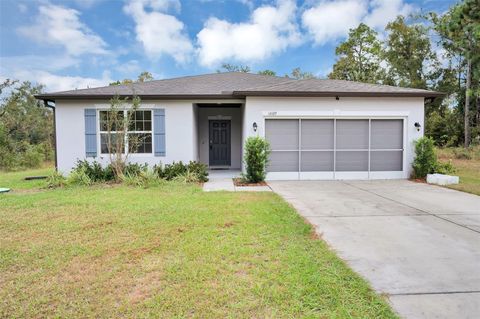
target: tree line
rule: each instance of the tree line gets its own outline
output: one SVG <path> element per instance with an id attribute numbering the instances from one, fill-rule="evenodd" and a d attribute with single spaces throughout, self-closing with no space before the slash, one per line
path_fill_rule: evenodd
<path id="1" fill-rule="evenodd" d="M 328 78 L 433 90 L 447 93 L 446 98 L 431 100 L 427 99 L 425 103 L 425 134 L 433 139 L 437 146 L 468 146 L 472 144 L 480 144 L 480 2 L 476 0 L 465 0 L 454 5 L 444 14 L 429 13 L 407 18 L 400 16 L 386 25 L 386 36 L 380 35 L 366 24 L 362 23 L 349 31 L 348 38 L 336 47 L 336 59 Z M 34 94 L 44 93 L 44 87 L 27 82 L 5 80 L 0 86 L 0 169 L 11 169 L 19 167 L 35 167 L 46 161 L 53 160 L 53 112 L 34 98 Z M 150 72 L 142 72 L 136 80 L 126 79 L 110 83 L 110 85 L 118 85 L 149 81 L 155 79 Z M 290 73 L 282 76 L 298 79 L 316 78 L 313 73 L 295 67 Z M 218 71 L 252 72 L 249 66 L 224 63 Z M 257 72 L 268 76 L 279 76 L 274 70 L 266 69 Z"/>

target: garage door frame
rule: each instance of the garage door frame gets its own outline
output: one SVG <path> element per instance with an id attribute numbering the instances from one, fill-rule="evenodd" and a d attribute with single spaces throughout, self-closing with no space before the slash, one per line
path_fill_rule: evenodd
<path id="1" fill-rule="evenodd" d="M 266 138 L 266 120 L 273 120 L 291 119 L 300 121 L 298 127 L 299 132 L 298 136 L 299 140 L 298 154 L 299 158 L 298 172 L 267 172 L 267 180 L 347 180 L 360 179 L 364 180 L 373 179 L 401 179 L 408 178 L 407 171 L 407 160 L 406 143 L 408 140 L 408 132 L 407 127 L 408 119 L 408 115 L 335 115 L 319 116 L 283 115 L 279 115 L 278 112 L 264 112 L 263 123 L 263 137 Z M 311 119 L 328 120 L 334 120 L 334 140 L 333 145 L 334 167 L 334 171 L 318 172 L 302 172 L 301 167 L 301 158 L 302 154 L 301 141 L 302 120 L 313 120 Z M 336 138 L 337 134 L 337 120 L 368 120 L 368 171 L 343 171 L 341 172 L 336 170 L 337 142 Z M 371 124 L 372 120 L 403 120 L 402 163 L 402 171 L 371 171 L 371 155 L 372 151 L 371 146 Z M 387 151 L 394 151 L 392 148 Z M 400 152 L 400 149 L 395 150 Z"/>

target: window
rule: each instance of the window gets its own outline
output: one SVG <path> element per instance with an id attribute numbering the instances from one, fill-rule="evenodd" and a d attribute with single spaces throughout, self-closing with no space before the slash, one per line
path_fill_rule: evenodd
<path id="1" fill-rule="evenodd" d="M 100 111 L 99 122 L 100 120 L 100 145 L 102 154 L 115 153 L 118 147 L 122 149 L 122 154 L 129 150 L 129 153 L 146 154 L 152 153 L 152 115 L 150 110 L 138 110 L 133 112 L 119 111 L 115 114 L 108 111 Z M 129 126 L 125 135 L 121 127 L 128 122 Z M 117 138 L 124 139 L 118 142 Z M 108 132 L 110 126 L 110 134 Z M 127 122 L 127 115 L 129 118 Z"/>

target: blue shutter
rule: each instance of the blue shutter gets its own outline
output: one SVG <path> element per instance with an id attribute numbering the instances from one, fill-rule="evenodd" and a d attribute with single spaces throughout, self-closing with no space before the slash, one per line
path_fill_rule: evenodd
<path id="1" fill-rule="evenodd" d="M 97 141 L 96 130 L 97 126 L 96 119 L 96 115 L 97 113 L 95 109 L 85 109 L 85 145 L 86 157 L 97 157 Z"/>
<path id="2" fill-rule="evenodd" d="M 154 131 L 153 129 L 154 137 L 154 156 L 165 156 L 166 152 L 165 133 L 165 109 L 153 109 L 154 117 L 153 116 L 154 123 Z"/>

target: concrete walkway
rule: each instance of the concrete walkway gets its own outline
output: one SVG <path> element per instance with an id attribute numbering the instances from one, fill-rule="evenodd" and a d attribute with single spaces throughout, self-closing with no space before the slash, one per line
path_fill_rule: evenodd
<path id="1" fill-rule="evenodd" d="M 369 281 L 376 291 L 387 294 L 394 309 L 404 318 L 479 318 L 480 310 L 480 197 L 436 186 L 396 180 L 398 181 L 301 181 L 269 182 L 272 189 L 286 199 L 313 225 L 324 240 L 357 272 Z"/>
<path id="2" fill-rule="evenodd" d="M 208 192 L 211 191 L 268 191 L 272 191 L 269 186 L 251 186 L 243 187 L 235 186 L 233 182 L 233 178 L 239 177 L 241 173 L 240 171 L 222 170 L 210 170 L 209 173 L 209 181 L 203 184 L 203 190 Z"/>

